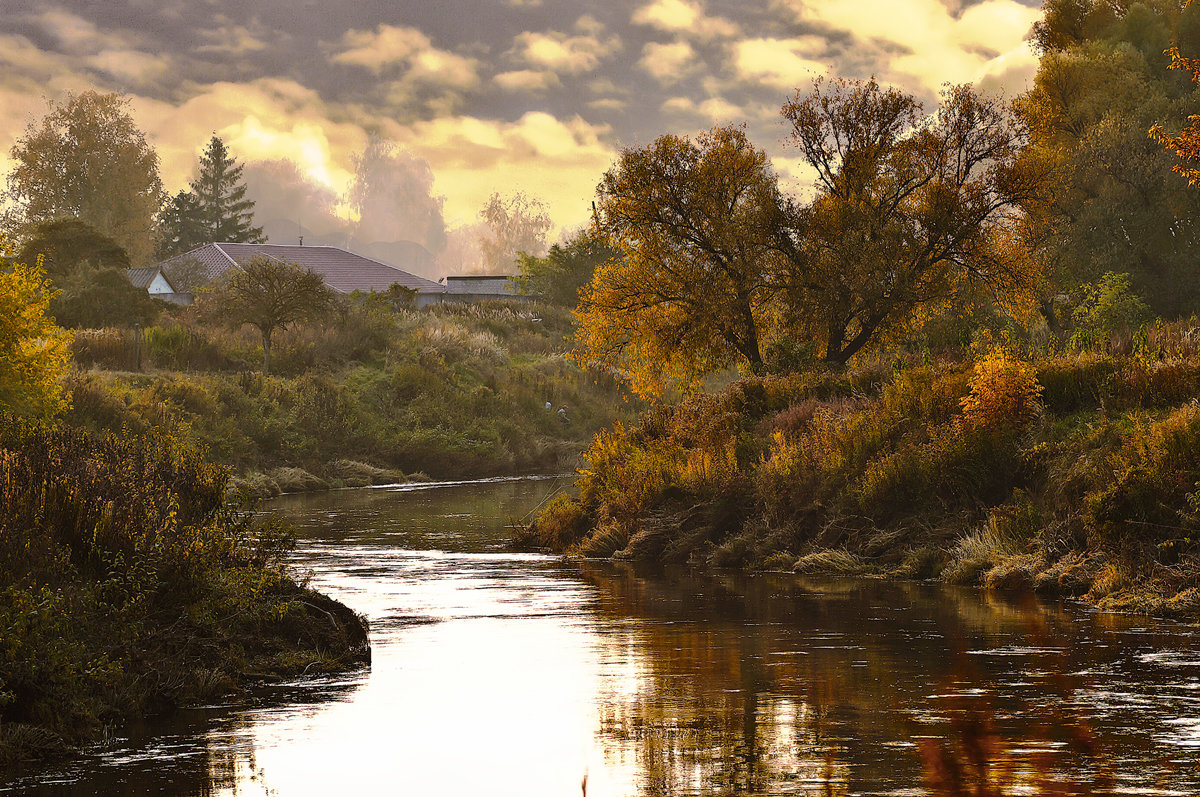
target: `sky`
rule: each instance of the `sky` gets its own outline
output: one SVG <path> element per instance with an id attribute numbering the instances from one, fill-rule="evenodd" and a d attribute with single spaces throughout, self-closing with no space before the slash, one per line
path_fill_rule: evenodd
<path id="1" fill-rule="evenodd" d="M 809 182 L 796 152 L 788 147 L 779 109 L 798 90 L 806 93 L 818 76 L 876 79 L 905 89 L 932 106 L 943 84 L 968 82 L 1012 97 L 1027 88 L 1037 64 L 1025 38 L 1040 15 L 1039 0 L 612 0 L 603 4 L 581 0 L 236 0 L 0 0 L 0 174 L 10 170 L 9 152 L 26 127 L 68 92 L 93 89 L 126 93 L 135 119 L 159 154 L 162 178 L 169 192 L 181 191 L 195 172 L 199 152 L 215 133 L 246 166 L 246 180 L 274 243 L 295 231 L 352 224 L 359 242 L 414 239 L 442 257 L 445 271 L 464 258 L 455 235 L 471 228 L 490 195 L 520 192 L 543 203 L 555 224 L 551 239 L 586 224 L 596 185 L 622 148 L 644 146 L 663 133 L 690 135 L 719 124 L 744 123 L 753 142 L 768 152 L 786 190 L 802 194 Z M 376 177 L 361 219 L 350 199 L 358 163 L 372 164 Z"/>

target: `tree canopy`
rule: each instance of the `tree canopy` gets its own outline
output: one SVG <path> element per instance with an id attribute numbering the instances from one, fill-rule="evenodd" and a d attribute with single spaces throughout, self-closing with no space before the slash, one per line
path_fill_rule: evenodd
<path id="1" fill-rule="evenodd" d="M 269 373 L 273 334 L 298 322 L 319 318 L 331 309 L 335 295 L 319 275 L 295 264 L 264 256 L 255 256 L 239 267 L 231 270 L 223 281 L 200 297 L 201 312 L 210 317 L 221 320 L 236 328 L 246 325 L 254 326 L 261 334 L 264 357 L 263 373 Z"/>
<path id="2" fill-rule="evenodd" d="M 113 238 L 104 234 L 88 223 L 76 218 L 60 218 L 36 223 L 28 232 L 26 238 L 17 255 L 18 261 L 26 263 L 37 263 L 39 257 L 43 258 L 43 267 L 50 277 L 57 280 L 87 269 L 128 269 L 131 265 L 127 253 Z"/>
<path id="3" fill-rule="evenodd" d="M 128 111 L 129 100 L 119 95 L 89 91 L 68 95 L 60 104 L 53 104 L 42 121 L 30 124 L 9 153 L 15 164 L 7 180 L 8 196 L 14 205 L 14 221 L 23 230 L 37 224 L 64 217 L 79 218 L 115 240 L 136 266 L 148 262 L 153 254 L 154 220 L 162 202 L 163 191 L 158 172 L 158 157 Z"/>
<path id="4" fill-rule="evenodd" d="M 790 313 L 798 327 L 821 344 L 826 361 L 842 364 L 883 333 L 956 296 L 965 282 L 985 288 L 998 300 L 1012 302 L 1028 297 L 1036 280 L 1034 265 L 1013 239 L 1021 204 L 1036 196 L 1041 182 L 1034 170 L 1017 168 L 1016 158 L 1024 139 L 1022 128 L 998 101 L 982 99 L 968 86 L 948 87 L 937 111 L 929 116 L 915 99 L 896 88 L 884 89 L 874 81 L 819 80 L 807 94 L 799 93 L 781 109 L 791 128 L 790 141 L 816 173 L 817 197 L 808 205 L 790 207 L 787 281 Z"/>
<path id="5" fill-rule="evenodd" d="M 480 241 L 485 273 L 502 274 L 512 273 L 517 264 L 518 255 L 522 252 L 540 257 L 546 250 L 546 238 L 552 223 L 544 203 L 521 192 L 517 192 L 506 197 L 494 192 L 479 214 L 486 231 Z"/>
<path id="6" fill-rule="evenodd" d="M 575 356 L 583 362 L 623 372 L 642 395 L 660 395 L 667 385 L 678 380 L 688 382 L 715 370 L 740 365 L 755 371 L 763 365 L 763 338 L 771 327 L 779 266 L 776 240 L 780 203 L 775 177 L 765 152 L 754 147 L 739 127 L 721 127 L 692 138 L 664 134 L 648 147 L 623 150 L 598 187 L 595 223 L 597 231 L 620 256 L 599 264 L 579 306 Z"/>
<path id="7" fill-rule="evenodd" d="M 546 302 L 574 308 L 579 304 L 582 289 L 590 282 L 597 266 L 621 255 L 604 241 L 585 230 L 564 243 L 553 245 L 543 258 L 524 252 L 517 254 L 521 272 L 515 281 L 522 292 Z"/>
<path id="8" fill-rule="evenodd" d="M 253 226 L 254 201 L 245 197 L 247 189 L 242 178 L 244 167 L 235 160 L 222 140 L 214 134 L 200 157 L 198 174 L 190 183 L 190 190 L 179 192 L 164 205 L 160 218 L 160 234 L 159 255 L 165 257 L 183 253 L 211 242 L 262 243 L 266 240 L 262 228 Z"/>
<path id="9" fill-rule="evenodd" d="M 1067 292 L 1100 279 L 1104 273 L 1129 273 L 1133 292 L 1145 298 L 1153 313 L 1171 318 L 1200 309 L 1200 288 L 1193 265 L 1200 257 L 1200 196 L 1171 170 L 1180 163 L 1146 132 L 1156 123 L 1183 119 L 1200 112 L 1200 95 L 1184 73 L 1167 70 L 1169 58 L 1163 51 L 1175 40 L 1183 57 L 1200 55 L 1200 8 L 1166 0 L 1123 4 L 1085 0 L 1051 0 L 1036 36 L 1043 53 L 1031 90 L 1018 101 L 1018 111 L 1030 130 L 1030 143 L 1021 156 L 1026 164 L 1036 163 L 1053 174 L 1053 189 L 1027 210 L 1038 253 L 1051 271 L 1055 291 Z"/>

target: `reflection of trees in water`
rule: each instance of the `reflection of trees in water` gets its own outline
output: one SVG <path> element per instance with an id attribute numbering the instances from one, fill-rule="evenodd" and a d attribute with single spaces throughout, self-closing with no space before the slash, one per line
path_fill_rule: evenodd
<path id="1" fill-rule="evenodd" d="M 617 654 L 622 672 L 636 673 L 636 682 L 602 695 L 601 740 L 614 763 L 634 765 L 645 794 L 838 794 L 863 789 L 928 787 L 931 794 L 1091 794 L 1111 789 L 1113 765 L 1089 719 L 1088 649 L 1076 646 L 1080 622 L 1056 606 L 904 584 L 810 581 L 788 576 L 692 575 L 667 572 L 643 578 L 631 568 L 583 565 L 582 576 L 598 588 L 601 612 L 613 618 L 641 618 Z M 1145 764 L 1144 779 L 1162 786 L 1174 781 L 1149 728 L 1123 740 L 1122 757 Z M 1017 659 L 976 655 L 981 649 L 1027 646 Z"/>

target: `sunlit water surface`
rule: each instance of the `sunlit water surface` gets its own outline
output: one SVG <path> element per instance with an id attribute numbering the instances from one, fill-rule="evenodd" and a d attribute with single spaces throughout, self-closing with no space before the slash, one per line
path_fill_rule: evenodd
<path id="1" fill-rule="evenodd" d="M 261 688 L 230 703 L 190 710 L 107 742 L 77 761 L 0 785 L 0 792 L 54 795 L 522 795 L 639 795 L 924 794 L 938 762 L 965 762 L 978 750 L 993 785 L 1005 794 L 1200 794 L 1200 653 L 1195 628 L 1087 611 L 1081 606 L 1007 600 L 917 584 L 670 571 L 650 573 L 610 563 L 575 563 L 505 550 L 506 527 L 565 485 L 561 480 L 517 480 L 412 489 L 372 489 L 288 497 L 272 503 L 301 525 L 296 569 L 370 619 L 373 661 L 369 671 Z"/>

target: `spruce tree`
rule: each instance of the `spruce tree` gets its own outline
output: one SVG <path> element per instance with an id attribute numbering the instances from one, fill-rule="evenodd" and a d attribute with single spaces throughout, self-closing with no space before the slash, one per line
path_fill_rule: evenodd
<path id="1" fill-rule="evenodd" d="M 254 201 L 245 198 L 246 187 L 242 181 L 243 166 L 234 160 L 222 140 L 214 134 L 201 157 L 199 176 L 189 184 L 198 202 L 199 219 L 209 242 L 262 243 L 266 240 L 261 227 L 253 227 Z"/>
<path id="2" fill-rule="evenodd" d="M 188 252 L 211 241 L 208 230 L 203 221 L 200 205 L 196 195 L 189 191 L 180 191 L 165 204 L 159 216 L 159 240 L 156 254 L 161 259 Z"/>

